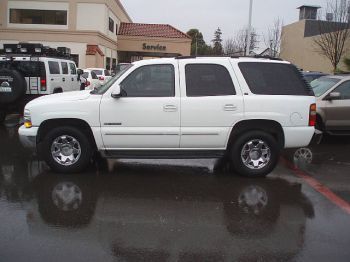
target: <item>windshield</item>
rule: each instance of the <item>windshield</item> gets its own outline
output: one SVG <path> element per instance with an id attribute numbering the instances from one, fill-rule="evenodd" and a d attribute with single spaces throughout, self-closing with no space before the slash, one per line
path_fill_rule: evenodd
<path id="1" fill-rule="evenodd" d="M 126 71 L 134 65 L 130 64 L 129 66 L 120 71 L 105 84 L 96 89 L 92 91 L 91 90 L 91 94 L 103 94 L 119 79 Z"/>
<path id="2" fill-rule="evenodd" d="M 314 92 L 316 97 L 320 97 L 336 84 L 341 81 L 339 80 L 341 79 L 332 78 L 322 77 L 311 82 L 310 84 L 313 89 Z"/>

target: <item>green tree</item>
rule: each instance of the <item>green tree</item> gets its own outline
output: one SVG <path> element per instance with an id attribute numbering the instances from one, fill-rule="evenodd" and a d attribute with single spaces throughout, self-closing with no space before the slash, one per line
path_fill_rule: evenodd
<path id="1" fill-rule="evenodd" d="M 192 39 L 191 48 L 191 55 L 207 55 L 208 53 L 208 47 L 205 41 L 202 33 L 197 29 L 190 29 L 187 33 L 191 38 Z"/>
<path id="2" fill-rule="evenodd" d="M 216 55 L 222 55 L 223 53 L 223 48 L 222 43 L 223 41 L 221 35 L 222 37 L 222 32 L 220 28 L 218 28 L 214 33 L 214 39 L 212 40 L 213 44 L 213 54 Z"/>

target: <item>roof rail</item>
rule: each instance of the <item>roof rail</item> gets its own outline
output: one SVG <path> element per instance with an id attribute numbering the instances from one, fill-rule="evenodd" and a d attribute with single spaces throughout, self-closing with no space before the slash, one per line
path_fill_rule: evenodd
<path id="1" fill-rule="evenodd" d="M 223 56 L 217 55 L 210 55 L 198 56 L 193 55 L 189 56 L 179 56 L 174 58 L 179 60 L 184 59 L 191 59 L 207 57 L 210 58 L 210 57 L 223 58 L 248 58 L 265 59 L 280 61 L 283 61 L 283 59 L 269 56 L 261 56 L 257 55 L 253 56 L 229 56 L 221 55 Z"/>

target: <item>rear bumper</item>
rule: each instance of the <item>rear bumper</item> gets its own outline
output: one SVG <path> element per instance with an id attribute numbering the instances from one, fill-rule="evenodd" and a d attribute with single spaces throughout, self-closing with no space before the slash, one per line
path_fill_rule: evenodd
<path id="1" fill-rule="evenodd" d="M 37 143 L 37 138 L 36 140 L 39 127 L 26 128 L 23 126 L 22 125 L 19 129 L 19 137 L 20 141 L 23 146 L 23 147 L 36 151 Z"/>
<path id="2" fill-rule="evenodd" d="M 313 127 L 284 127 L 283 130 L 284 130 L 285 140 L 285 148 L 294 148 L 305 147 L 309 145 L 315 133 L 315 128 Z"/>

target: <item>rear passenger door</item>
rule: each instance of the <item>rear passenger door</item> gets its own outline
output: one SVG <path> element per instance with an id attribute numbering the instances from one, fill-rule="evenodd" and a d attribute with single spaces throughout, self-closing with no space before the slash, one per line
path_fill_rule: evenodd
<path id="1" fill-rule="evenodd" d="M 48 82 L 50 86 L 50 92 L 51 94 L 58 91 L 59 90 L 64 90 L 64 86 L 63 84 L 61 71 L 59 62 L 55 60 L 49 60 L 48 63 L 49 71 L 48 69 L 49 75 L 47 78 L 48 78 Z"/>
<path id="2" fill-rule="evenodd" d="M 201 149 L 205 148 L 212 149 L 224 149 L 226 145 L 231 128 L 237 122 L 243 119 L 243 97 L 229 59 L 219 59 L 215 60 L 211 59 L 198 59 L 194 60 L 179 60 L 180 73 L 181 99 L 181 135 L 180 148 Z"/>

